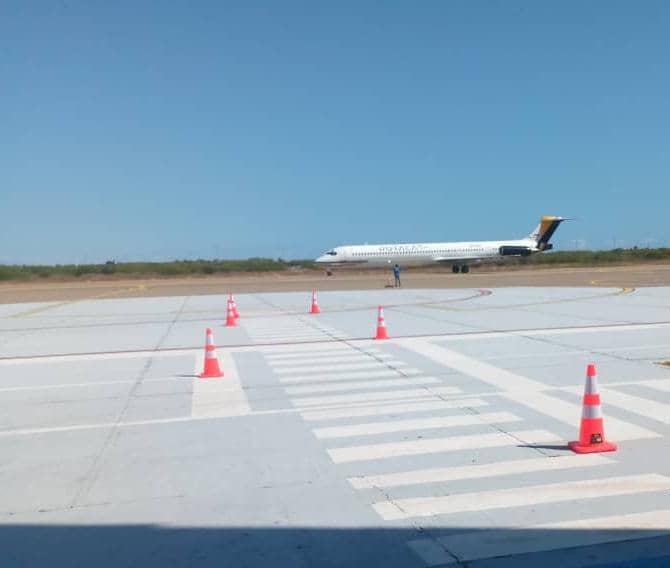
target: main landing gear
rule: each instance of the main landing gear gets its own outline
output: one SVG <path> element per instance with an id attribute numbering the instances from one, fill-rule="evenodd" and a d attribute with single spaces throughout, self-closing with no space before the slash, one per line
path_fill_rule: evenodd
<path id="1" fill-rule="evenodd" d="M 452 272 L 456 274 L 460 272 L 465 274 L 470 272 L 469 271 L 469 266 L 465 265 L 453 265 L 452 268 Z"/>

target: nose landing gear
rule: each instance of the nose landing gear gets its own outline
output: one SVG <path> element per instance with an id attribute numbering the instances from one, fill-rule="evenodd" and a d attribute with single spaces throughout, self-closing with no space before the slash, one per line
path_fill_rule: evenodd
<path id="1" fill-rule="evenodd" d="M 465 274 L 469 272 L 469 266 L 467 265 L 452 265 L 452 271 L 455 275 L 456 274 L 460 272 Z"/>

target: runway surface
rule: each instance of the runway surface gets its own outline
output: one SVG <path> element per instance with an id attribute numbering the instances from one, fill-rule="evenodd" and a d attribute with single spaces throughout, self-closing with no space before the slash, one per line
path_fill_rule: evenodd
<path id="1" fill-rule="evenodd" d="M 0 543 L 7 566 L 251 566 L 374 566 L 397 567 L 458 566 L 670 566 L 670 369 L 660 364 L 670 358 L 670 288 L 605 287 L 593 284 L 580 287 L 486 287 L 323 291 L 319 296 L 321 315 L 308 315 L 309 294 L 301 292 L 238 294 L 239 326 L 224 328 L 225 294 L 132 298 L 62 299 L 51 302 L 0 304 L 0 524 Z M 598 368 L 607 438 L 620 444 L 616 453 L 575 455 L 565 446 L 578 435 L 585 368 L 592 361 Z M 195 377 L 203 368 L 204 327 L 213 327 L 225 378 L 205 380 Z M 384 303 L 390 341 L 372 341 L 379 303 Z"/>

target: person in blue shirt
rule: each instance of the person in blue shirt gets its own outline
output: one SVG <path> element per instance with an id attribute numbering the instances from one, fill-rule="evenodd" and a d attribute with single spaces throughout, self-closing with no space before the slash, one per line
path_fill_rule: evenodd
<path id="1" fill-rule="evenodd" d="M 401 287 L 401 282 L 400 277 L 401 267 L 397 264 L 396 263 L 393 267 L 393 271 L 395 280 L 395 287 Z"/>

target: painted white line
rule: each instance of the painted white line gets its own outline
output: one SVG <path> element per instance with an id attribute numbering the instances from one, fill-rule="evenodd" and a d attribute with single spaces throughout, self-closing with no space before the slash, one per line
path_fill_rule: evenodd
<path id="1" fill-rule="evenodd" d="M 546 457 L 466 466 L 426 469 L 377 475 L 352 477 L 348 480 L 355 489 L 368 489 L 378 487 L 390 487 L 415 485 L 420 484 L 495 477 L 544 471 L 553 471 L 576 468 L 599 466 L 613 463 L 613 461 L 597 454 L 589 455 L 569 455 L 557 457 Z"/>
<path id="2" fill-rule="evenodd" d="M 398 368 L 406 367 L 408 365 L 399 361 L 386 361 L 382 362 L 368 359 L 356 363 L 316 364 L 294 367 L 275 368 L 273 372 L 279 375 L 314 374 L 324 373 L 337 374 L 342 372 L 368 369 L 375 368 L 383 370 L 389 367 Z"/>
<path id="3" fill-rule="evenodd" d="M 267 355 L 286 355 L 297 356 L 301 354 L 309 355 L 313 353 L 320 352 L 336 353 L 341 352 L 351 352 L 357 349 L 343 342 L 334 342 L 331 340 L 316 344 L 310 344 L 300 345 L 296 344 L 269 346 L 263 346 L 262 351 Z"/>
<path id="4" fill-rule="evenodd" d="M 603 406 L 606 410 L 608 406 L 618 407 L 637 414 L 660 422 L 666 424 L 670 424 L 670 404 L 660 402 L 628 394 L 609 388 L 601 388 L 601 395 Z M 611 419 L 606 415 L 605 422 L 606 431 L 611 431 L 610 423 Z"/>
<path id="5" fill-rule="evenodd" d="M 324 350 L 319 346 L 315 346 L 313 350 L 304 352 L 294 353 L 282 353 L 264 352 L 264 357 L 268 360 L 274 363 L 287 363 L 293 361 L 300 363 L 303 359 L 308 361 L 328 357 L 336 358 L 357 355 L 364 357 L 388 357 L 391 355 L 375 350 L 367 349 L 364 351 L 360 351 L 351 346 L 344 345 L 339 349 L 335 350 L 331 349 Z"/>
<path id="6" fill-rule="evenodd" d="M 37 356 L 30 358 L 5 359 L 0 361 L 0 366 L 28 365 L 41 364 L 66 363 L 86 361 L 111 360 L 144 358 L 167 357 L 189 355 L 198 352 L 202 348 L 184 349 L 166 351 L 155 351 L 151 350 L 131 352 L 105 353 L 97 353 L 77 355 L 45 356 Z"/>
<path id="7" fill-rule="evenodd" d="M 194 422 L 227 418 L 234 418 L 240 415 L 227 415 L 223 416 L 213 415 L 204 415 L 202 416 L 183 416 L 160 419 L 153 419 L 122 422 L 118 423 L 110 422 L 81 424 L 77 424 L 53 427 L 30 428 L 0 431 L 0 437 L 6 437 L 81 431 L 89 430 L 104 429 L 116 427 L 122 428 L 131 427 L 163 425 L 188 422 Z M 252 413 L 256 415 L 290 414 L 296 411 L 293 409 L 280 409 L 278 410 L 262 411 Z"/>
<path id="8" fill-rule="evenodd" d="M 463 391 L 455 387 L 444 387 L 427 387 L 416 389 L 401 390 L 380 392 L 367 392 L 352 394 L 334 395 L 319 397 L 308 397 L 294 398 L 291 402 L 297 407 L 334 405 L 352 402 L 381 401 L 386 400 L 398 400 L 416 398 L 422 398 L 433 394 L 436 398 L 442 395 L 452 395 L 459 394 Z"/>
<path id="9" fill-rule="evenodd" d="M 74 388 L 87 388 L 103 386 L 109 386 L 129 384 L 133 384 L 137 381 L 133 379 L 131 380 L 103 381 L 94 381 L 83 383 L 71 383 L 53 384 L 14 386 L 4 387 L 0 388 L 0 393 L 29 391 L 52 390 Z M 142 383 L 165 382 L 173 382 L 183 380 L 179 377 L 158 377 L 160 378 L 144 379 Z"/>
<path id="10" fill-rule="evenodd" d="M 435 339 L 442 339 L 450 341 L 472 341 L 513 336 L 526 337 L 552 335 L 561 335 L 582 334 L 619 332 L 642 331 L 657 329 L 664 329 L 670 327 L 670 323 L 658 323 L 656 324 L 605 325 L 600 326 L 586 327 L 546 328 L 545 329 L 525 330 L 493 331 L 489 332 L 456 334 L 447 336 L 431 336 Z M 414 338 L 404 338 L 394 340 L 396 343 L 401 344 L 406 341 L 412 341 Z"/>
<path id="11" fill-rule="evenodd" d="M 467 408 L 476 408 L 489 405 L 486 401 L 477 398 L 449 400 L 436 400 L 433 398 L 424 400 L 401 403 L 368 405 L 361 407 L 355 407 L 347 406 L 342 408 L 302 411 L 301 416 L 306 421 L 319 421 L 336 420 L 346 418 L 393 415 L 409 413 Z"/>
<path id="12" fill-rule="evenodd" d="M 286 392 L 290 395 L 296 395 L 320 393 L 335 392 L 342 392 L 380 388 L 393 387 L 405 388 L 409 386 L 414 386 L 436 384 L 443 384 L 440 379 L 433 377 L 415 377 L 409 378 L 396 375 L 394 379 L 351 382 L 347 383 L 323 384 L 301 386 L 287 387 Z"/>
<path id="13" fill-rule="evenodd" d="M 331 364 L 337 365 L 341 364 L 364 363 L 369 363 L 376 360 L 379 363 L 391 358 L 391 355 L 375 356 L 353 353 L 335 357 L 319 357 L 315 356 L 308 359 L 298 361 L 294 360 L 284 361 L 273 361 L 269 362 L 270 367 L 276 370 L 280 370 L 286 367 L 295 366 L 293 367 L 305 365 L 308 366 L 317 363 L 320 365 Z"/>
<path id="14" fill-rule="evenodd" d="M 564 328 L 554 329 L 551 328 L 528 331 L 519 331 L 513 332 L 514 335 L 525 336 L 548 335 L 585 334 L 592 333 L 638 331 L 645 331 L 657 329 L 662 329 L 670 327 L 670 323 L 655 323 L 650 324 L 611 325 L 589 327 Z"/>
<path id="15" fill-rule="evenodd" d="M 538 382 L 459 353 L 442 346 L 431 343 L 422 339 L 405 340 L 404 344 L 414 352 L 464 374 L 478 379 L 503 391 L 524 391 L 546 389 L 547 385 Z"/>
<path id="16" fill-rule="evenodd" d="M 433 497 L 401 499 L 376 503 L 372 506 L 382 519 L 386 521 L 429 516 L 481 511 L 488 511 L 496 509 L 546 504 L 567 501 L 578 501 L 582 500 L 652 492 L 661 492 L 670 490 L 670 478 L 659 474 L 643 474 L 637 475 L 565 482 L 507 489 Z"/>
<path id="17" fill-rule="evenodd" d="M 219 360 L 221 369 L 224 374 L 224 378 L 212 379 L 194 379 L 192 396 L 191 417 L 217 417 L 246 415 L 252 413 L 247 398 L 242 388 L 234 358 L 229 352 L 223 355 L 219 349 Z M 195 374 L 201 372 L 203 367 L 204 351 L 196 356 L 195 369 Z"/>
<path id="18" fill-rule="evenodd" d="M 556 435 L 544 430 L 530 430 L 528 431 L 515 431 L 507 433 L 500 432 L 432 439 L 422 439 L 407 441 L 375 444 L 328 449 L 328 452 L 333 462 L 340 463 L 360 461 L 456 451 L 522 445 L 530 445 L 541 443 L 557 442 L 558 438 Z"/>
<path id="19" fill-rule="evenodd" d="M 555 419 L 561 422 L 571 425 L 575 428 L 575 436 L 578 435 L 582 409 L 580 404 L 573 404 L 537 391 L 524 393 L 520 392 L 507 392 L 502 395 L 508 399 L 528 407 L 537 412 Z M 611 416 L 605 416 L 605 426 L 608 438 L 618 441 L 625 441 L 660 437 L 660 434 Z"/>
<path id="20" fill-rule="evenodd" d="M 670 379 L 659 379 L 657 380 L 653 380 L 643 381 L 636 384 L 640 384 L 650 388 L 664 392 L 670 392 Z M 617 386 L 620 384 L 618 382 Z"/>
<path id="21" fill-rule="evenodd" d="M 364 379 L 377 379 L 387 377 L 397 377 L 401 379 L 405 377 L 416 376 L 424 374 L 422 371 L 411 368 L 404 368 L 401 370 L 388 369 L 384 367 L 379 367 L 379 369 L 364 371 L 350 372 L 346 372 L 338 374 L 320 373 L 312 375 L 283 377 L 279 379 L 282 384 L 287 385 L 295 385 L 307 383 L 332 383 L 340 381 L 350 381 Z"/>
<path id="22" fill-rule="evenodd" d="M 631 541 L 656 537 L 667 534 L 670 530 L 670 510 L 658 510 L 649 512 L 627 514 L 595 518 L 582 518 L 576 520 L 530 526 L 499 526 L 497 530 L 484 531 L 479 530 L 431 539 L 418 539 L 407 543 L 424 561 L 427 567 L 476 561 L 491 558 L 597 545 L 609 543 Z"/>
<path id="23" fill-rule="evenodd" d="M 254 340 L 280 341 L 293 340 L 300 340 L 304 341 L 313 340 L 324 340 L 324 335 L 320 333 L 298 333 L 284 332 L 286 333 L 274 334 L 253 334 L 252 336 Z"/>
<path id="24" fill-rule="evenodd" d="M 505 423 L 522 421 L 522 419 L 508 412 L 496 412 L 498 413 L 470 414 L 432 417 L 428 418 L 359 424 L 343 426 L 319 428 L 312 430 L 316 437 L 322 439 L 340 438 L 366 436 L 397 432 L 448 428 L 475 425 Z"/>
<path id="25" fill-rule="evenodd" d="M 528 407 L 535 411 L 572 425 L 578 428 L 581 412 L 581 406 L 538 392 L 552 387 L 542 383 L 496 367 L 424 340 L 414 339 L 405 343 L 412 350 L 439 363 L 500 389 L 502 396 Z M 608 418 L 608 426 L 612 439 L 621 440 L 632 440 L 659 437 L 660 434 L 615 418 Z"/>

